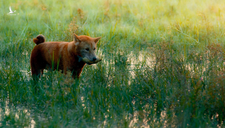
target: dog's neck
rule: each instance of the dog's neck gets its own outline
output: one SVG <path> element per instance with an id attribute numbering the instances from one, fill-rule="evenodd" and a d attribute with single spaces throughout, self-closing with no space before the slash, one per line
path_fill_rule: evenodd
<path id="1" fill-rule="evenodd" d="M 72 54 L 74 49 L 76 49 L 76 47 L 73 41 L 68 43 L 68 49 L 67 47 L 68 53 Z"/>
<path id="2" fill-rule="evenodd" d="M 68 45 L 68 52 L 70 55 L 70 57 L 71 55 L 73 59 L 74 57 L 74 62 L 73 62 L 76 66 L 77 67 L 82 67 L 86 64 L 82 61 L 82 57 L 80 55 L 76 54 L 75 49 L 76 51 L 76 46 L 74 42 L 70 42 Z"/>

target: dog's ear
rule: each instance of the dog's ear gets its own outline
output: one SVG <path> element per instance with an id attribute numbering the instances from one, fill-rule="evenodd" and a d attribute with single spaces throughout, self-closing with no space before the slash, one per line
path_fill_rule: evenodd
<path id="1" fill-rule="evenodd" d="M 102 38 L 100 37 L 96 37 L 98 38 L 94 38 L 94 41 L 97 45 L 97 42 Z"/>
<path id="2" fill-rule="evenodd" d="M 73 36 L 75 44 L 79 44 L 79 42 L 81 42 L 79 38 L 75 33 L 74 36 Z"/>

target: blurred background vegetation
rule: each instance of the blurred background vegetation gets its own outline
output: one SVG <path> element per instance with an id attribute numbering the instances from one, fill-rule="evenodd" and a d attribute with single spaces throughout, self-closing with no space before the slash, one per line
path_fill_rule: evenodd
<path id="1" fill-rule="evenodd" d="M 225 113 L 225 43 L 225 7 L 224 0 L 137 0 L 95 0 L 91 1 L 69 0 L 65 1 L 59 0 L 1 0 L 0 5 L 0 105 L 0 127 L 112 127 L 224 127 Z M 66 76 L 57 71 L 45 73 L 37 85 L 42 89 L 37 94 L 32 83 L 29 60 L 31 51 L 35 45 L 31 40 L 39 34 L 45 35 L 47 41 L 72 41 L 72 33 L 94 37 L 102 37 L 98 45 L 98 55 L 103 58 L 103 61 L 95 65 L 85 67 L 79 81 L 71 79 L 70 75 Z"/>

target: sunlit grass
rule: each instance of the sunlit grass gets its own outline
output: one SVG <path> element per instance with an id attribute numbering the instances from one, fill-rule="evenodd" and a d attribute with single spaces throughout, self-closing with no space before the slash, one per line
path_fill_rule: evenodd
<path id="1" fill-rule="evenodd" d="M 224 113 L 225 77 L 224 59 L 225 51 L 225 8 L 223 0 L 185 0 L 181 1 L 175 0 L 170 1 L 166 0 L 112 0 L 79 1 L 75 0 L 64 1 L 58 0 L 49 0 L 45 1 L 35 0 L 22 1 L 4 0 L 0 2 L 0 57 L 0 126 L 39 127 L 142 127 L 211 127 L 224 126 L 225 117 Z M 85 67 L 79 80 L 72 80 L 69 74 L 65 76 L 59 72 L 46 72 L 37 84 L 40 90 L 36 93 L 31 76 L 29 60 L 31 51 L 35 45 L 31 40 L 39 34 L 45 35 L 47 41 L 59 40 L 72 41 L 72 32 L 81 35 L 88 35 L 94 37 L 102 37 L 98 45 L 98 55 L 102 57 L 103 61 L 95 65 Z M 14 12 L 13 14 L 8 14 L 10 5 Z"/>

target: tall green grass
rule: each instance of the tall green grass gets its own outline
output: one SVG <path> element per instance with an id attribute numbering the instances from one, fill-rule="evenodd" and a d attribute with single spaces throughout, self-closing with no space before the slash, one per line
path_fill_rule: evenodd
<path id="1" fill-rule="evenodd" d="M 225 92 L 225 70 L 224 66 L 225 54 L 225 31 L 224 0 L 215 1 L 207 0 L 185 0 L 181 1 L 175 0 L 171 1 L 165 0 L 138 0 L 116 0 L 112 1 L 108 0 L 83 1 L 73 0 L 64 1 L 58 0 L 39 0 L 17 1 L 9 0 L 0 2 L 0 102 L 0 127 L 7 127 L 91 127 L 214 127 L 224 127 L 225 113 L 225 102 L 224 98 Z M 45 72 L 36 85 L 33 84 L 29 63 L 31 51 L 35 45 L 31 40 L 39 34 L 45 35 L 47 41 L 72 41 L 72 32 L 81 35 L 88 35 L 94 37 L 102 37 L 98 45 L 97 54 L 104 60 L 95 65 L 85 67 L 79 80 L 73 80 L 70 75 L 64 75 L 57 71 Z M 7 14 L 10 6 L 15 13 L 11 15 Z M 36 86 L 40 87 L 38 93 L 35 90 Z"/>

